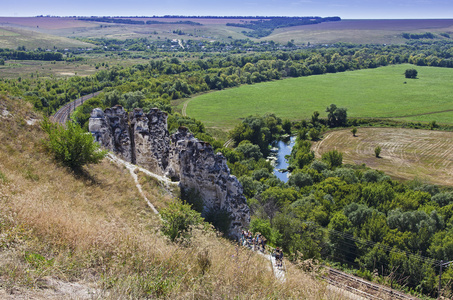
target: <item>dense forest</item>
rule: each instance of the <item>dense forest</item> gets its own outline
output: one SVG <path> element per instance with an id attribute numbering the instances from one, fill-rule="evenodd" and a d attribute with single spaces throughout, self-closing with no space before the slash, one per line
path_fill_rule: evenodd
<path id="1" fill-rule="evenodd" d="M 450 42 L 442 41 L 429 44 L 417 43 L 406 45 L 365 45 L 338 44 L 327 47 L 314 47 L 289 51 L 262 52 L 239 55 L 202 53 L 197 58 L 177 57 L 170 53 L 163 58 L 128 67 L 109 66 L 93 75 L 85 77 L 76 76 L 66 79 L 31 77 L 0 81 L 0 90 L 28 100 L 38 109 L 49 115 L 66 103 L 95 91 L 102 91 L 99 95 L 85 102 L 73 115 L 73 119 L 86 128 L 90 112 L 95 107 L 105 108 L 120 104 L 127 110 L 140 107 L 146 110 L 157 107 L 169 113 L 169 131 L 175 130 L 179 126 L 186 126 L 199 138 L 210 143 L 227 158 L 232 173 L 239 178 L 253 215 L 251 229 L 263 233 L 272 245 L 281 246 L 291 260 L 315 258 L 345 268 L 356 268 L 361 276 L 371 278 L 375 274 L 392 279 L 392 283 L 433 296 L 437 285 L 440 260 L 448 261 L 453 255 L 453 190 L 415 181 L 404 183 L 393 180 L 386 175 L 361 165 L 343 165 L 341 152 L 330 151 L 320 159 L 315 159 L 310 140 L 317 140 L 327 128 L 361 125 L 360 120 L 348 120 L 347 109 L 332 105 L 324 112 L 314 112 L 311 119 L 293 123 L 272 114 L 248 117 L 229 133 L 235 144 L 235 149 L 223 148 L 223 143 L 208 135 L 201 122 L 174 112 L 170 101 L 209 91 L 279 79 L 370 68 L 392 64 L 409 63 L 421 66 L 453 67 L 453 48 Z M 283 135 L 297 132 L 297 141 L 289 158 L 291 175 L 286 184 L 273 175 L 273 167 L 266 159 L 270 143 Z M 453 271 L 447 268 L 442 278 L 444 286 L 453 278 Z M 114 45 L 118 41 L 98 40 L 100 44 Z"/>

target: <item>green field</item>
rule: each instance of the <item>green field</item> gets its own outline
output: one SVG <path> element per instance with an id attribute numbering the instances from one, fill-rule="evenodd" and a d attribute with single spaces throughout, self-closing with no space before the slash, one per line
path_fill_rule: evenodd
<path id="1" fill-rule="evenodd" d="M 187 115 L 203 121 L 207 127 L 213 127 L 230 129 L 242 118 L 252 114 L 262 115 L 266 113 L 275 113 L 278 117 L 294 120 L 308 119 L 314 111 L 319 111 L 324 118 L 324 109 L 332 103 L 348 109 L 348 116 L 356 118 L 387 118 L 416 121 L 430 121 L 435 120 L 439 123 L 453 123 L 453 69 L 429 67 L 421 67 L 405 64 L 372 69 L 288 79 L 251 85 L 246 85 L 236 88 L 201 95 L 192 99 L 187 107 Z M 407 68 L 415 68 L 418 72 L 418 79 L 406 79 L 403 74 Z"/>

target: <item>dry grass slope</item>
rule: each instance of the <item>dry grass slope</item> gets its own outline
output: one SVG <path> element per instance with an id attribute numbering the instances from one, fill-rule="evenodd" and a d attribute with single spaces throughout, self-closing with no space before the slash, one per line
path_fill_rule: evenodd
<path id="1" fill-rule="evenodd" d="M 0 297 L 5 299 L 22 298 L 45 299 L 133 299 L 154 298 L 189 299 L 342 299 L 341 292 L 333 292 L 323 283 L 316 281 L 296 268 L 289 266 L 286 283 L 282 283 L 274 278 L 269 267 L 259 255 L 237 248 L 227 240 L 217 237 L 215 233 L 195 228 L 192 240 L 183 244 L 171 243 L 159 233 L 160 221 L 140 198 L 127 171 L 105 160 L 101 164 L 87 167 L 85 176 L 77 176 L 55 163 L 43 149 L 40 140 L 45 137 L 38 124 L 29 121 L 41 117 L 32 112 L 30 105 L 18 100 L 0 96 L 0 221 Z M 169 197 L 149 178 L 140 176 L 149 197 L 159 208 L 164 206 Z M 211 263 L 209 267 L 204 264 L 207 260 Z"/>

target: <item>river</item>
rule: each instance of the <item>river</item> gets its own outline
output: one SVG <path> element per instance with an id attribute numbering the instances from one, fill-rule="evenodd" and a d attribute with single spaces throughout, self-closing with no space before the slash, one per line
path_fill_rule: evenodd
<path id="1" fill-rule="evenodd" d="M 275 146 L 273 147 L 278 148 L 278 152 L 274 152 L 277 159 L 275 164 L 274 173 L 278 178 L 284 182 L 288 182 L 288 175 L 291 173 L 285 172 L 281 172 L 278 170 L 283 169 L 287 169 L 288 165 L 288 163 L 285 157 L 286 155 L 290 155 L 293 147 L 295 143 L 296 138 L 297 137 L 293 136 L 289 138 L 291 139 L 282 140 L 278 141 Z"/>

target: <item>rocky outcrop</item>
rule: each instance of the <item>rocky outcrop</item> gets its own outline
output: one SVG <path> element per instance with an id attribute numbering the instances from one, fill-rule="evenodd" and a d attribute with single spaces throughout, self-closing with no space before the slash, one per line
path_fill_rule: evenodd
<path id="1" fill-rule="evenodd" d="M 128 116 L 122 107 L 118 106 L 104 111 L 98 109 L 93 110 L 89 124 L 89 130 L 99 143 L 125 160 L 143 167 L 153 172 L 179 181 L 182 191 L 195 190 L 203 200 L 203 215 L 222 210 L 229 213 L 232 221 L 229 232 L 233 237 L 239 237 L 241 229 L 247 227 L 250 221 L 250 213 L 244 196 L 242 187 L 236 177 L 231 175 L 224 156 L 220 153 L 214 153 L 211 145 L 195 138 L 187 128 L 181 127 L 170 138 L 167 127 L 167 114 L 157 109 L 152 109 L 147 115 L 140 109 L 136 109 Z"/>
<path id="2" fill-rule="evenodd" d="M 160 175 L 163 175 L 168 165 L 168 160 L 170 141 L 169 134 L 167 128 L 167 113 L 161 111 L 156 108 L 151 110 L 149 114 L 145 115 L 141 109 L 135 109 L 131 114 L 130 122 L 131 128 L 131 132 L 133 136 L 132 163 L 139 165 Z"/>
<path id="3" fill-rule="evenodd" d="M 128 116 L 124 109 L 120 106 L 116 106 L 112 108 L 109 108 L 104 111 L 98 108 L 93 110 L 89 121 L 89 130 L 93 135 L 96 141 L 100 143 L 102 146 L 118 155 L 125 160 L 132 162 L 132 146 L 128 122 Z"/>
<path id="4" fill-rule="evenodd" d="M 212 146 L 208 143 L 198 140 L 189 132 L 187 128 L 181 127 L 171 138 L 172 144 L 170 165 L 168 171 L 168 175 L 178 176 L 182 190 L 195 190 L 203 200 L 204 205 L 202 215 L 207 215 L 216 211 L 225 211 L 229 213 L 231 219 L 230 230 L 230 235 L 239 236 L 242 229 L 249 225 L 250 219 L 250 212 L 243 193 L 243 189 L 236 177 L 230 174 L 226 159 L 221 153 L 214 153 Z"/>

